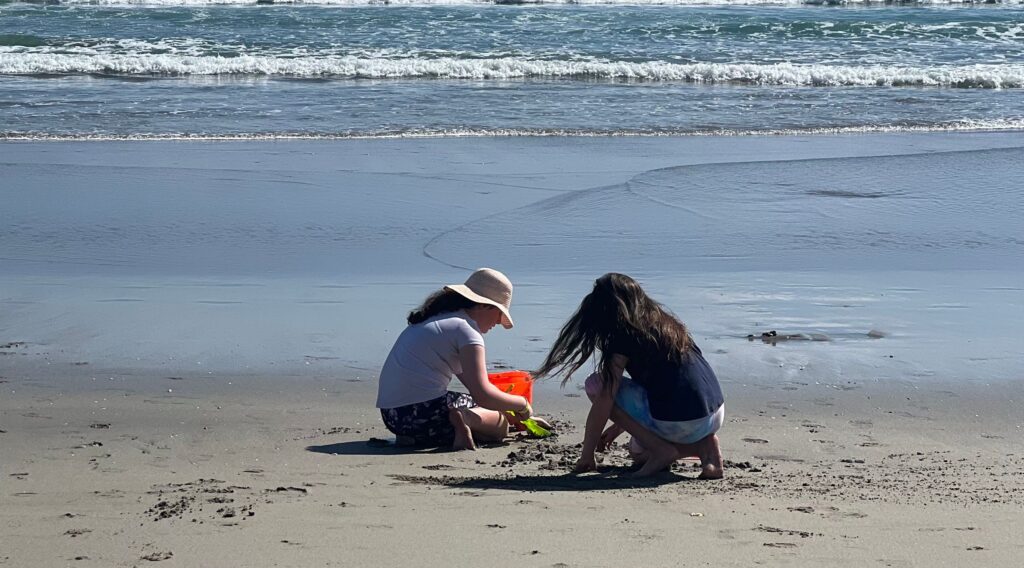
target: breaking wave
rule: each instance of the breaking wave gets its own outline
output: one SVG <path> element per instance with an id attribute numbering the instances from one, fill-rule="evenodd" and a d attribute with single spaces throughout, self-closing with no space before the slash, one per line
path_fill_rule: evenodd
<path id="1" fill-rule="evenodd" d="M 20 0 L 16 2 L 9 0 L 0 0 L 0 5 L 17 3 L 77 5 L 96 5 L 119 6 L 124 5 L 157 6 L 265 5 L 318 5 L 341 6 L 373 6 L 377 5 L 418 6 L 497 5 L 598 5 L 621 6 L 726 6 L 735 5 L 768 6 L 831 5 L 843 6 L 854 5 L 953 5 L 998 4 L 1014 5 L 1024 3 L 1024 0 Z"/>
<path id="2" fill-rule="evenodd" d="M 520 79 L 632 81 L 827 87 L 846 86 L 940 87 L 1006 89 L 1024 87 L 1024 64 L 986 65 L 947 65 L 923 67 L 880 65 L 863 65 L 701 63 L 683 64 L 656 62 L 601 61 L 556 61 L 512 58 L 469 59 L 449 58 L 365 58 L 350 56 L 293 57 L 241 55 L 236 57 L 142 54 L 79 54 L 0 52 L 0 74 L 37 76 L 80 74 L 129 76 L 182 76 L 237 75 L 304 78 L 369 79 L 421 79 L 516 80 Z"/>
<path id="3" fill-rule="evenodd" d="M 418 129 L 378 131 L 325 133 L 284 132 L 276 133 L 140 133 L 129 134 L 0 132 L 0 141 L 184 141 L 192 140 L 203 141 L 330 140 L 511 137 L 645 137 L 720 136 L 780 136 L 947 132 L 1024 131 L 1024 118 L 1001 120 L 968 120 L 928 125 L 872 125 L 791 129 L 753 129 L 747 130 L 725 129 L 688 130 L 682 129 L 636 130 L 538 129 Z"/>

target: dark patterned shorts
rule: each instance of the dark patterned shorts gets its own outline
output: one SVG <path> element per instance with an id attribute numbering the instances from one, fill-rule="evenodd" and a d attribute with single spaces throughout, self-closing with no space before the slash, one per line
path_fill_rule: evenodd
<path id="1" fill-rule="evenodd" d="M 388 430 L 399 436 L 408 436 L 414 439 L 417 444 L 443 446 L 453 444 L 455 433 L 448 414 L 450 408 L 472 408 L 477 406 L 469 394 L 448 391 L 446 395 L 423 402 L 387 409 L 380 409 L 383 421 Z"/>

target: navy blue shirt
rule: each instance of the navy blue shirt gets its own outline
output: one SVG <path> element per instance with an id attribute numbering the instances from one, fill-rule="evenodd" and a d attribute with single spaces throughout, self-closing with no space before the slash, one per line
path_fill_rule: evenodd
<path id="1" fill-rule="evenodd" d="M 667 355 L 651 349 L 646 349 L 630 338 L 612 340 L 609 349 L 628 358 L 626 370 L 630 377 L 646 390 L 652 417 L 664 421 L 685 421 L 703 418 L 712 414 L 725 402 L 717 377 L 696 345 L 691 343 L 691 349 L 681 363 L 674 362 Z"/>

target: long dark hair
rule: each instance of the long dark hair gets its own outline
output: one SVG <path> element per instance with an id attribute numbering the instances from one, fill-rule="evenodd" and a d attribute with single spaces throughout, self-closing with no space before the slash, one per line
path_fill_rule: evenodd
<path id="1" fill-rule="evenodd" d="M 477 305 L 477 303 L 452 290 L 443 289 L 435 292 L 428 296 L 420 306 L 409 313 L 407 319 L 408 324 L 418 324 L 436 315 L 471 308 Z"/>
<path id="2" fill-rule="evenodd" d="M 627 339 L 639 345 L 642 351 L 663 354 L 673 361 L 683 362 L 693 344 L 685 325 L 645 293 L 637 281 L 623 274 L 609 273 L 597 279 L 592 290 L 582 301 L 579 307 L 562 328 L 550 351 L 539 369 L 534 372 L 535 377 L 566 372 L 562 385 L 590 358 L 597 348 L 601 353 L 598 366 L 603 385 L 608 385 L 612 382 L 611 365 L 614 353 L 608 348 L 614 337 Z"/>

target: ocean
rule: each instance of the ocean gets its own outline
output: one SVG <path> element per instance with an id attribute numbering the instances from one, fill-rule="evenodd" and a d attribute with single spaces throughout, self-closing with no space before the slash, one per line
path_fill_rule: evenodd
<path id="1" fill-rule="evenodd" d="M 0 139 L 238 138 L 245 139 L 498 136 L 718 135 L 928 131 L 1016 130 L 1024 127 L 1024 4 L 1018 2 L 978 3 L 942 2 L 882 3 L 779 0 L 499 2 L 468 0 L 406 1 L 322 0 L 271 3 L 252 0 L 67 0 L 28 2 L 0 0 Z"/>
<path id="2" fill-rule="evenodd" d="M 408 311 L 439 285 L 461 281 L 472 268 L 492 265 L 514 280 L 516 330 L 488 334 L 489 361 L 494 367 L 533 368 L 594 279 L 609 270 L 632 274 L 685 321 L 726 384 L 808 382 L 968 380 L 979 383 L 1024 379 L 1018 324 L 1024 315 L 1024 4 L 729 2 L 386 3 L 329 0 L 291 4 L 193 0 L 0 2 L 0 346 L 3 372 L 57 373 L 79 364 L 97 373 L 151 372 L 209 376 L 309 376 L 373 379 Z M 763 341 L 772 330 L 789 339 Z"/>

